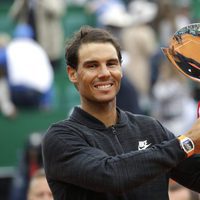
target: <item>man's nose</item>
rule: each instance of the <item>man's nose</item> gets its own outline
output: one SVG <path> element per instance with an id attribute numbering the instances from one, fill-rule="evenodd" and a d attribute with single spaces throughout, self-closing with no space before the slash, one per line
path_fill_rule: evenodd
<path id="1" fill-rule="evenodd" d="M 102 65 L 99 69 L 99 72 L 98 77 L 100 78 L 110 76 L 110 72 L 107 66 L 106 65 Z"/>

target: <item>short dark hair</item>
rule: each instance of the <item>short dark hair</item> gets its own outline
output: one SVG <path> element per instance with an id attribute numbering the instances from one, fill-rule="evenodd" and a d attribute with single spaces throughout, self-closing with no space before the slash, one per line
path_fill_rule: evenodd
<path id="1" fill-rule="evenodd" d="M 82 44 L 91 43 L 111 43 L 115 48 L 117 52 L 118 58 L 121 64 L 122 60 L 121 51 L 121 49 L 118 41 L 111 33 L 104 29 L 89 27 L 91 26 L 82 26 L 79 31 L 75 33 L 71 40 L 69 40 L 66 46 L 66 50 L 65 54 L 66 64 L 76 69 L 78 64 L 78 53 L 79 49 Z"/>

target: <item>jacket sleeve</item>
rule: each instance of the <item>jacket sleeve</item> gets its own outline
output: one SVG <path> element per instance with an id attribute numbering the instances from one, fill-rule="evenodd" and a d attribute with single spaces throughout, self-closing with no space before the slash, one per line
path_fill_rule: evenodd
<path id="1" fill-rule="evenodd" d="M 200 192 L 200 154 L 197 154 L 183 161 L 175 168 L 171 171 L 171 178 L 186 187 L 197 192 Z"/>
<path id="2" fill-rule="evenodd" d="M 55 127 L 52 127 L 44 139 L 42 147 L 43 151 L 44 164 L 47 177 L 47 179 L 51 180 L 64 182 L 78 186 L 95 191 L 102 192 L 122 193 L 139 186 L 147 182 L 168 172 L 185 158 L 184 153 L 180 148 L 177 139 L 173 139 L 154 146 L 151 148 L 140 151 L 133 151 L 119 155 L 114 156 L 110 156 L 103 151 L 97 148 L 89 146 L 86 140 L 80 135 L 69 130 L 67 132 Z"/>

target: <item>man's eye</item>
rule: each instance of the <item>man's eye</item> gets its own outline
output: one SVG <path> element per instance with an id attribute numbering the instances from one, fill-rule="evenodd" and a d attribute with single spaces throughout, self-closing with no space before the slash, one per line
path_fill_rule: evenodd
<path id="1" fill-rule="evenodd" d="M 112 68 L 117 67 L 118 67 L 118 63 L 112 62 L 113 63 L 108 63 L 107 66 Z"/>
<path id="2" fill-rule="evenodd" d="M 86 68 L 93 69 L 97 67 L 97 65 L 95 64 L 91 64 L 86 66 L 88 67 Z"/>

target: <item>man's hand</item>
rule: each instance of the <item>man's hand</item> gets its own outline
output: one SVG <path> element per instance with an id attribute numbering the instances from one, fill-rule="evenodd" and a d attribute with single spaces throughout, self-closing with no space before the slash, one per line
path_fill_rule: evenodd
<path id="1" fill-rule="evenodd" d="M 188 132 L 184 134 L 185 136 L 190 138 L 194 142 L 195 148 L 195 153 L 200 153 L 200 118 L 198 119 L 197 120 L 192 127 Z"/>

